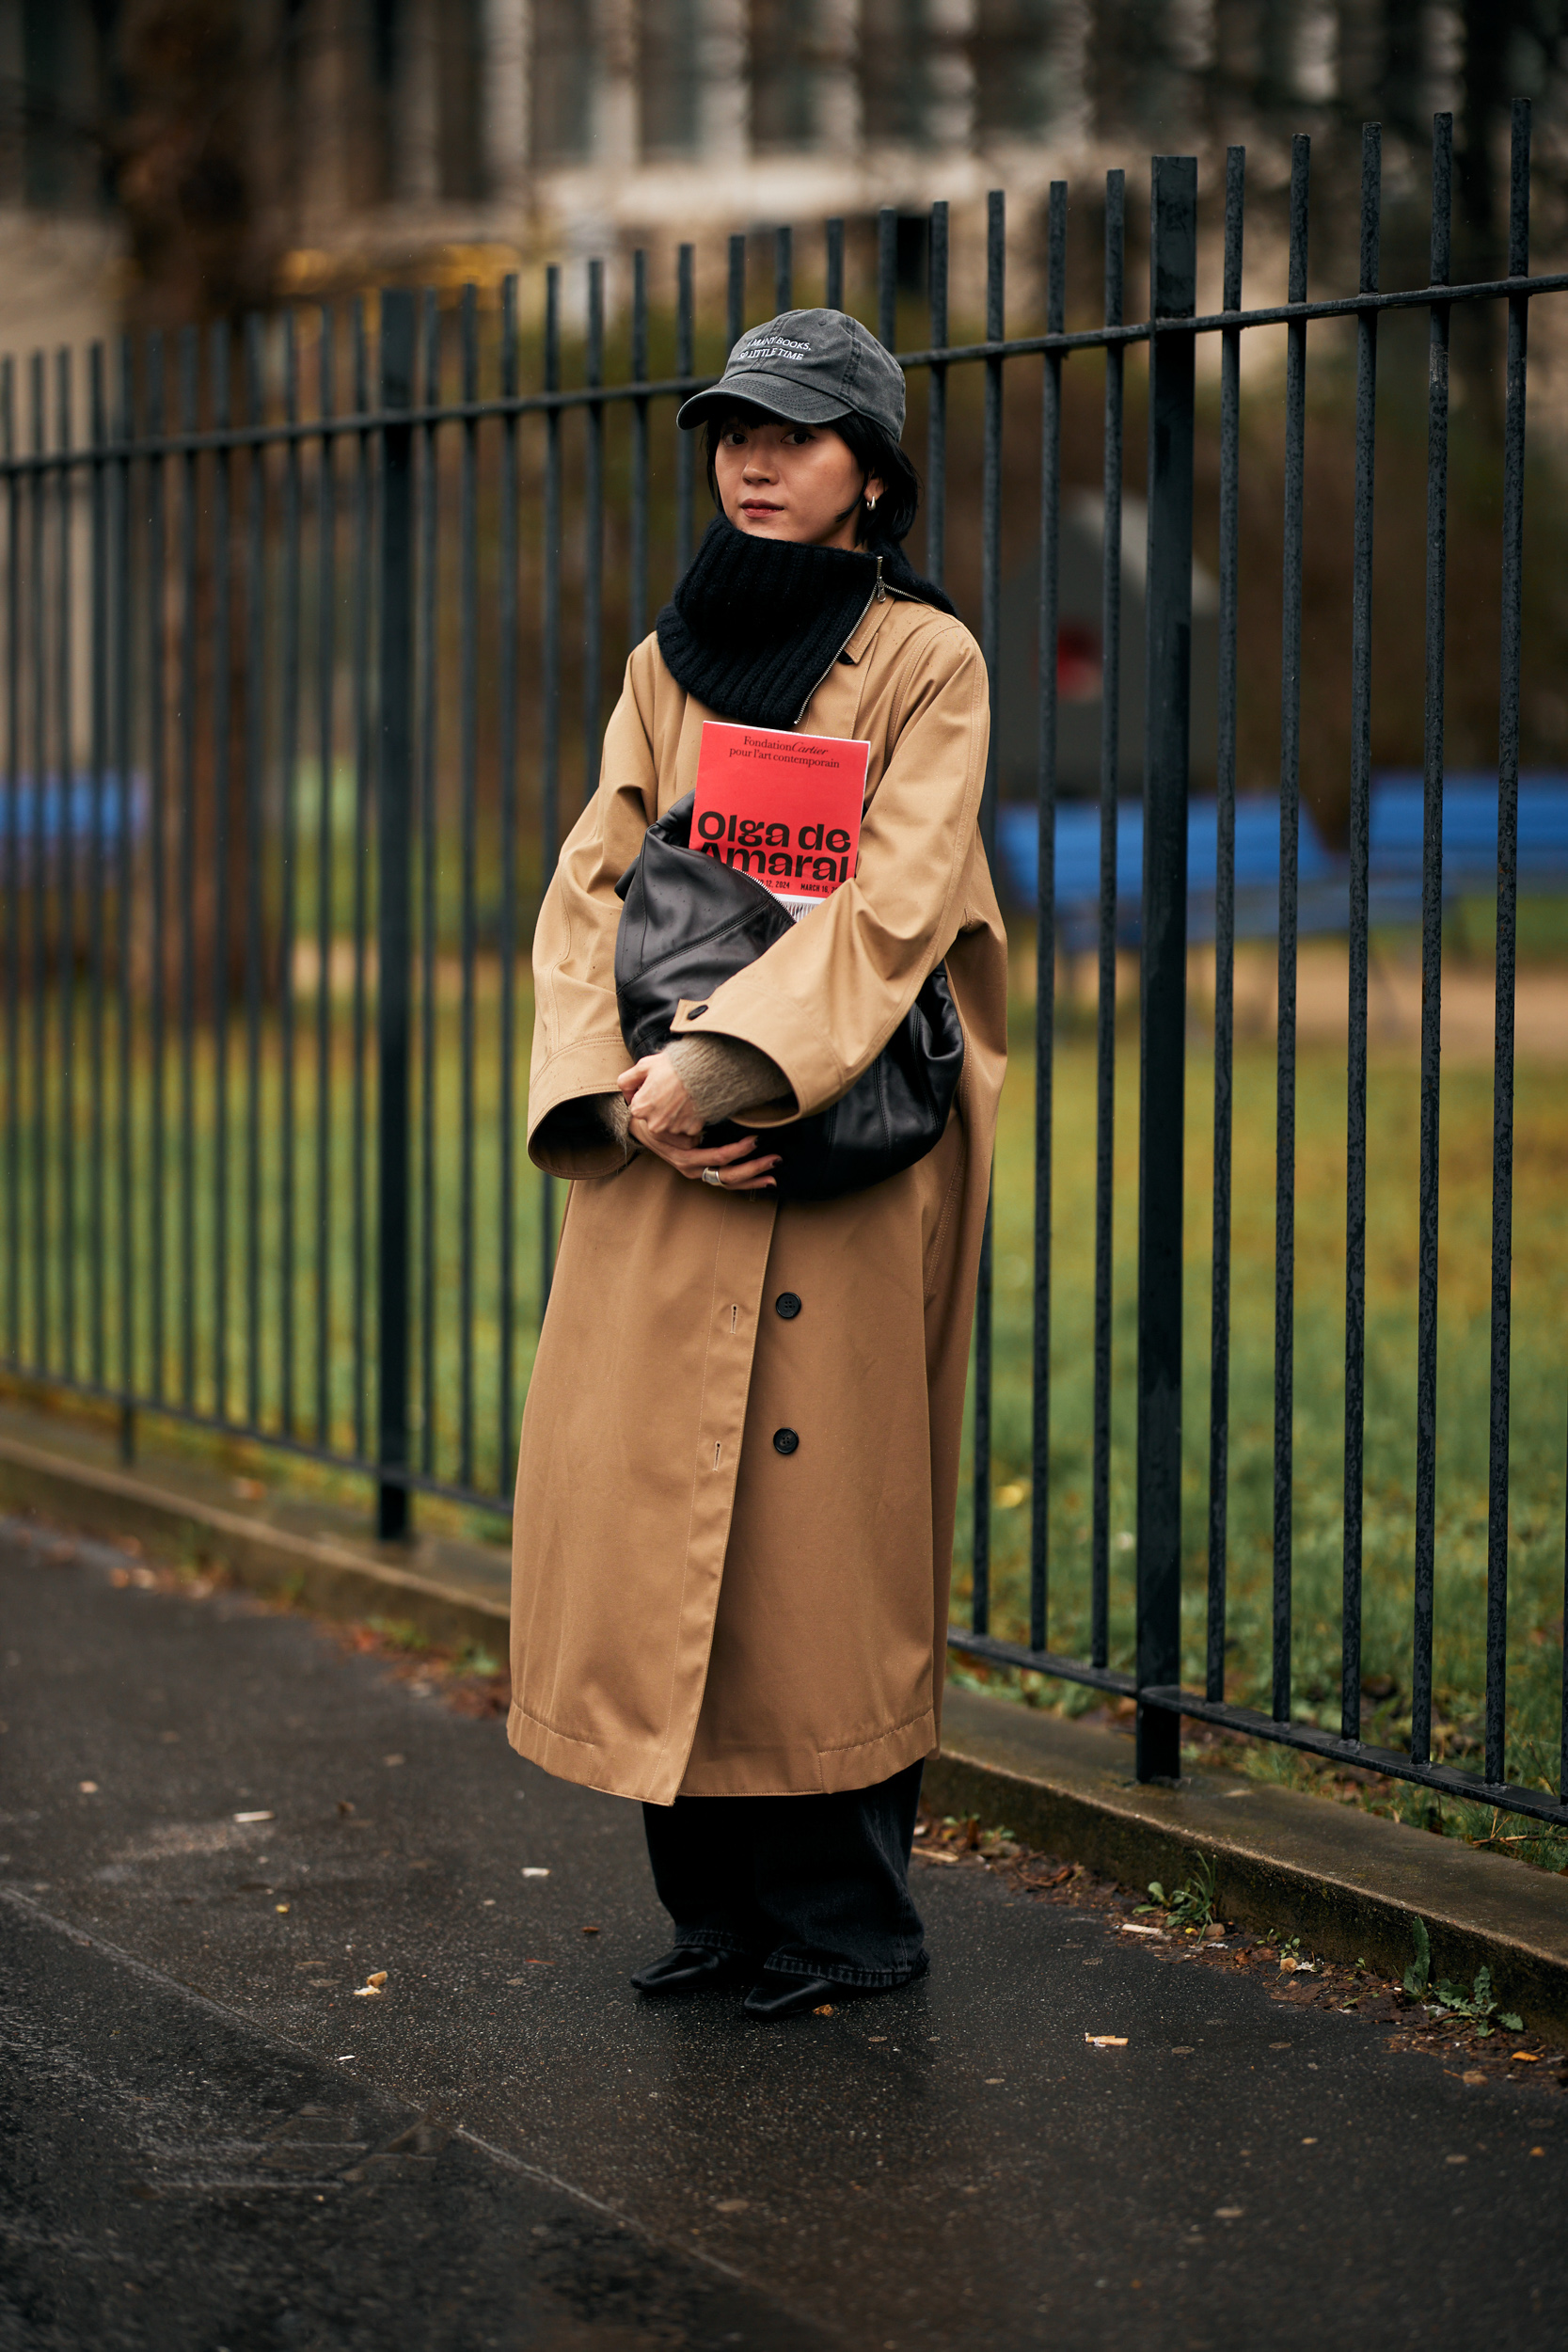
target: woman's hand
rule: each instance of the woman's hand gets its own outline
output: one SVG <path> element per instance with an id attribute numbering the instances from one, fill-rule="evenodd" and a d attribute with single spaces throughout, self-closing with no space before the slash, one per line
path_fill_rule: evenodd
<path id="1" fill-rule="evenodd" d="M 693 1182 L 703 1181 L 705 1170 L 713 1170 L 719 1177 L 718 1190 L 752 1192 L 775 1188 L 774 1171 L 779 1164 L 778 1154 L 759 1154 L 756 1136 L 744 1136 L 733 1143 L 718 1146 L 673 1139 L 655 1135 L 643 1122 L 639 1111 L 633 1111 L 630 1122 L 631 1136 L 644 1150 L 667 1162 L 676 1172 Z"/>
<path id="2" fill-rule="evenodd" d="M 700 1138 L 704 1122 L 667 1049 L 657 1055 L 646 1056 L 619 1076 L 617 1084 L 626 1102 L 649 1135 L 671 1142 Z"/>
<path id="3" fill-rule="evenodd" d="M 702 1145 L 703 1120 L 667 1051 L 642 1057 L 633 1068 L 622 1073 L 617 1082 L 631 1113 L 630 1131 L 634 1140 L 691 1181 L 702 1181 L 707 1169 L 719 1174 L 724 1190 L 752 1191 L 773 1188 L 778 1154 L 758 1154 L 756 1138 L 751 1136 L 723 1146 Z"/>

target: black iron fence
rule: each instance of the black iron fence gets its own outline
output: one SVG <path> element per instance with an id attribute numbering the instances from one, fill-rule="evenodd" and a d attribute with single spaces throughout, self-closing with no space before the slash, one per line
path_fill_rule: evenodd
<path id="1" fill-rule="evenodd" d="M 1568 1720 L 1561 1783 L 1510 1781 L 1508 1654 L 1515 833 L 1520 730 L 1526 344 L 1530 300 L 1568 290 L 1568 276 L 1528 276 L 1528 107 L 1515 107 L 1507 277 L 1449 283 L 1450 122 L 1436 121 L 1429 273 L 1424 284 L 1379 292 L 1379 138 L 1365 132 L 1356 293 L 1309 302 L 1307 140 L 1294 147 L 1285 303 L 1243 310 L 1243 151 L 1229 152 L 1223 197 L 1223 305 L 1198 315 L 1199 202 L 1195 163 L 1159 156 L 1151 166 L 1148 316 L 1127 323 L 1123 175 L 1104 192 L 1103 324 L 1067 332 L 1067 187 L 1051 191 L 1039 332 L 1007 335 L 1004 197 L 989 198 L 981 291 L 959 313 L 983 330 L 950 340 L 949 215 L 933 208 L 924 255 L 922 347 L 901 352 L 924 433 L 924 568 L 964 577 L 994 682 L 1005 687 L 1003 543 L 1017 522 L 1007 398 L 1038 383 L 1033 1256 L 1027 1354 L 1030 1476 L 1024 1611 L 1015 1639 L 993 1629 L 993 1253 L 990 1232 L 978 1288 L 969 1549 L 969 1656 L 1133 1697 L 1145 1777 L 1177 1772 L 1183 1715 L 1568 1824 Z M 390 289 L 347 311 L 66 354 L 0 376 L 0 1367 L 16 1379 L 114 1405 L 131 1449 L 138 1416 L 163 1415 L 364 1474 L 395 1535 L 420 1490 L 504 1514 L 534 1333 L 548 1289 L 557 1189 L 526 1168 L 518 1055 L 527 1048 L 526 945 L 566 823 L 595 781 L 596 746 L 621 646 L 637 643 L 693 544 L 693 453 L 672 430 L 674 400 L 711 375 L 748 317 L 803 297 L 842 305 L 855 254 L 831 221 L 809 286 L 785 230 L 772 246 L 772 283 L 749 301 L 746 239 L 731 239 L 723 336 L 698 319 L 695 253 L 681 247 L 673 303 L 654 302 L 644 255 L 608 330 L 604 274 L 549 270 L 541 328 L 524 329 L 515 280 L 453 306 Z M 1449 327 L 1457 309 L 1506 311 L 1484 1725 L 1478 1771 L 1433 1755 L 1433 1692 Z M 1364 1740 L 1362 1562 L 1369 1066 L 1369 810 L 1378 326 L 1402 310 L 1428 319 L 1425 805 L 1409 1745 Z M 1302 581 L 1308 330 L 1350 321 L 1355 342 L 1339 1726 L 1307 1718 L 1294 1699 L 1293 1615 L 1297 846 L 1303 739 Z M 1283 384 L 1259 396 L 1283 409 L 1270 1707 L 1227 1698 L 1242 338 L 1284 330 Z M 1070 363 L 1103 368 L 1098 918 L 1091 1211 L 1082 1232 L 1053 1230 L 1063 377 Z M 1190 1055 L 1187 846 L 1199 344 L 1218 347 L 1217 878 L 1205 1683 L 1181 1686 L 1183 1278 Z M 1117 778 L 1123 664 L 1143 663 L 1132 1641 L 1113 1631 Z M 1053 1283 L 1065 1254 L 1093 1263 L 1086 1537 L 1067 1581 L 1087 1584 L 1083 1656 L 1052 1649 Z M 1148 400 L 1145 645 L 1123 646 L 1124 443 L 1130 392 Z M 898 221 L 883 215 L 873 260 L 878 332 L 891 348 L 902 312 Z"/>

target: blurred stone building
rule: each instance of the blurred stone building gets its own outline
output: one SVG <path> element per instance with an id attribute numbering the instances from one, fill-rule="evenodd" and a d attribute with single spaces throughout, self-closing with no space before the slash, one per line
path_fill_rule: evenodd
<path id="1" fill-rule="evenodd" d="M 1005 183 L 1022 220 L 1049 177 L 1179 144 L 1209 151 L 1238 135 L 1282 155 L 1290 128 L 1332 129 L 1374 114 L 1418 149 L 1435 104 L 1458 114 L 1464 208 L 1480 222 L 1497 213 L 1497 137 L 1513 87 L 1545 95 L 1561 64 L 1563 0 L 0 0 L 0 200 L 8 264 L 0 278 L 0 342 L 14 342 L 21 316 L 51 312 L 51 338 L 82 331 L 83 307 L 174 320 L 415 269 L 485 277 L 520 262 L 781 222 L 977 199 L 988 184 Z"/>

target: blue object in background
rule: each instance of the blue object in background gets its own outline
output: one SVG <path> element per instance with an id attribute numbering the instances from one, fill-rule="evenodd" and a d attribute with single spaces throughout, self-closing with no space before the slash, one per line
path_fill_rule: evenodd
<path id="1" fill-rule="evenodd" d="M 1418 922 L 1422 875 L 1423 790 L 1420 775 L 1395 773 L 1373 779 L 1369 830 L 1370 920 L 1375 924 Z M 1495 775 L 1451 775 L 1444 783 L 1444 897 L 1496 889 L 1497 787 Z M 1055 908 L 1065 947 L 1074 952 L 1091 944 L 1099 931 L 1100 815 L 1098 803 L 1074 800 L 1058 804 L 1055 827 Z M 1245 798 L 1235 803 L 1236 936 L 1274 937 L 1278 926 L 1279 810 L 1273 799 Z M 1568 890 L 1568 775 L 1523 777 L 1519 788 L 1519 884 L 1521 891 Z M 1327 850 L 1307 806 L 1300 809 L 1298 924 L 1303 933 L 1348 930 L 1349 860 Z M 1199 942 L 1214 936 L 1218 844 L 1216 802 L 1204 798 L 1190 803 L 1188 841 L 1189 937 Z M 1036 903 L 1038 867 L 1038 819 L 1033 808 L 1009 804 L 997 811 L 998 880 L 1008 902 L 1029 909 Z M 1139 936 L 1142 881 L 1142 804 L 1128 800 L 1117 803 L 1117 937 L 1129 945 Z"/>
<path id="2" fill-rule="evenodd" d="M 40 830 L 46 860 L 55 860 L 68 836 L 79 873 L 92 850 L 96 822 L 102 840 L 107 877 L 112 876 L 124 825 L 128 822 L 134 839 L 143 827 L 146 797 L 141 779 L 133 775 L 125 793 L 119 774 L 106 771 L 95 781 L 90 772 L 79 771 L 68 778 L 45 775 L 40 791 L 30 775 L 19 775 L 13 784 L 0 771 L 0 883 L 8 880 L 14 804 L 18 877 L 30 875 Z"/>

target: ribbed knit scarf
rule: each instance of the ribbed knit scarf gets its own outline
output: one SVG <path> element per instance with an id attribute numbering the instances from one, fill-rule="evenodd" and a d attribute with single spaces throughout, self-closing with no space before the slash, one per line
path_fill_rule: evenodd
<path id="1" fill-rule="evenodd" d="M 847 550 L 752 537 L 720 516 L 710 524 L 690 564 L 656 624 L 659 648 L 675 681 L 722 719 L 754 726 L 785 729 L 794 726 L 813 691 L 833 663 L 874 593 L 879 555 L 885 585 L 951 614 L 955 609 L 941 590 L 916 576 L 900 548 L 888 541 Z"/>

